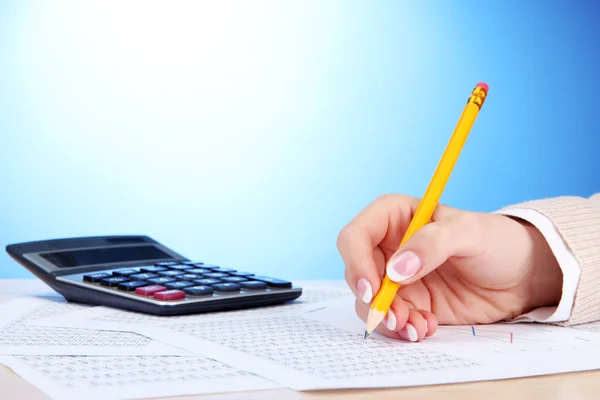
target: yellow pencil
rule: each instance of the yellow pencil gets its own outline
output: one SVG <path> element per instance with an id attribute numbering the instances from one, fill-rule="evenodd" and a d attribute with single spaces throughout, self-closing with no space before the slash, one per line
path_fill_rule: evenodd
<path id="1" fill-rule="evenodd" d="M 429 222 L 436 208 L 443 191 L 478 114 L 485 101 L 489 89 L 486 83 L 479 83 L 474 89 L 468 100 L 466 105 L 428 187 L 402 240 L 400 247 L 419 229 Z M 399 288 L 399 284 L 392 281 L 386 276 L 380 289 L 373 301 L 367 319 L 365 338 L 369 336 L 384 319 Z"/>

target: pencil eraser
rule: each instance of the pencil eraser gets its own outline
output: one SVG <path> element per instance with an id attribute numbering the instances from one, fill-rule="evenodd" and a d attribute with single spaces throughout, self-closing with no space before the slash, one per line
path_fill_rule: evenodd
<path id="1" fill-rule="evenodd" d="M 488 93 L 489 88 L 487 84 L 483 82 L 481 82 L 477 84 L 476 87 L 478 87 L 482 89 L 487 93 Z"/>

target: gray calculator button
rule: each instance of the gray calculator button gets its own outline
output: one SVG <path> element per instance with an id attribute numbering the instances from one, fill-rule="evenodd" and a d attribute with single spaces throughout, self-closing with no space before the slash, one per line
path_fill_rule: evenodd
<path id="1" fill-rule="evenodd" d="M 240 290 L 240 285 L 235 283 L 220 283 L 222 284 L 218 284 L 212 285 L 212 287 L 215 291 L 224 292 L 236 292 Z"/>
<path id="2" fill-rule="evenodd" d="M 149 279 L 158 277 L 158 275 L 153 273 L 142 273 L 138 274 L 130 275 L 129 278 L 133 280 L 140 281 L 144 281 Z"/>
<path id="3" fill-rule="evenodd" d="M 90 273 L 92 274 L 87 274 L 83 276 L 83 281 L 94 283 L 99 282 L 103 279 L 111 277 L 112 275 L 108 273 Z"/>
<path id="4" fill-rule="evenodd" d="M 189 287 L 184 289 L 185 293 L 191 296 L 202 296 L 209 295 L 213 293 L 213 289 L 209 286 L 192 286 L 194 287 Z"/>
<path id="5" fill-rule="evenodd" d="M 169 277 L 159 277 L 157 278 L 152 278 L 147 280 L 148 283 L 155 285 L 163 285 L 167 283 L 174 282 L 177 280 Z"/>
<path id="6" fill-rule="evenodd" d="M 230 283 L 238 283 L 242 282 L 247 281 L 247 278 L 241 277 L 236 277 L 238 276 L 233 277 L 229 276 L 231 277 L 226 277 L 220 278 L 223 282 Z"/>
<path id="7" fill-rule="evenodd" d="M 181 290 L 188 287 L 194 286 L 195 284 L 190 282 L 182 281 L 179 281 L 175 282 L 165 283 L 164 285 L 167 289 L 172 290 Z"/>
<path id="8" fill-rule="evenodd" d="M 183 271 L 173 270 L 167 270 L 169 271 L 164 271 L 158 272 L 158 275 L 165 277 L 174 277 L 179 275 L 183 275 L 184 273 Z"/>
<path id="9" fill-rule="evenodd" d="M 116 270 L 112 272 L 113 276 L 122 276 L 127 277 L 131 275 L 139 273 L 140 271 L 136 269 L 124 269 L 120 270 Z"/>
<path id="10" fill-rule="evenodd" d="M 207 286 L 208 286 L 216 284 L 221 283 L 221 280 L 219 279 L 215 279 L 205 278 L 207 279 L 202 279 L 194 280 L 193 282 L 198 285 Z"/>
<path id="11" fill-rule="evenodd" d="M 104 279 L 103 278 L 100 282 L 101 286 L 115 287 L 119 285 L 121 283 L 129 281 L 129 279 L 125 277 L 112 277 Z"/>
<path id="12" fill-rule="evenodd" d="M 155 273 L 168 270 L 166 269 L 168 268 L 157 266 L 147 266 L 139 268 L 141 269 L 139 270 L 144 273 Z"/>
<path id="13" fill-rule="evenodd" d="M 269 286 L 277 288 L 288 288 L 292 287 L 292 283 L 288 281 L 262 276 L 252 276 L 251 279 L 254 280 L 264 282 Z"/>
<path id="14" fill-rule="evenodd" d="M 239 285 L 244 289 L 256 290 L 265 289 L 267 288 L 267 284 L 263 282 L 257 281 L 247 281 L 243 282 L 240 282 Z"/>

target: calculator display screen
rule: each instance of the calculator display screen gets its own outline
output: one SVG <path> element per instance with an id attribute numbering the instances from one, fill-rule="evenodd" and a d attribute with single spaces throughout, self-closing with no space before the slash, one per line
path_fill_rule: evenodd
<path id="1" fill-rule="evenodd" d="M 153 245 L 148 246 L 114 247 L 61 251 L 41 254 L 39 255 L 59 268 L 67 268 L 89 265 L 139 261 L 147 261 L 172 259 L 173 257 Z"/>

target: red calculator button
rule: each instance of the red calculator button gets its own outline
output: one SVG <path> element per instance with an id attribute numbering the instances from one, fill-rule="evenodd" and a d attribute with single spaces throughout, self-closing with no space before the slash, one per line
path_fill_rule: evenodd
<path id="1" fill-rule="evenodd" d="M 167 289 L 163 286 L 157 285 L 150 285 L 152 286 L 147 286 L 136 288 L 135 293 L 139 295 L 147 296 L 151 296 L 156 293 L 159 292 L 165 291 Z"/>
<path id="2" fill-rule="evenodd" d="M 180 290 L 169 290 L 165 291 L 157 292 L 154 294 L 154 298 L 158 300 L 176 300 L 185 298 L 185 292 L 184 292 Z"/>

